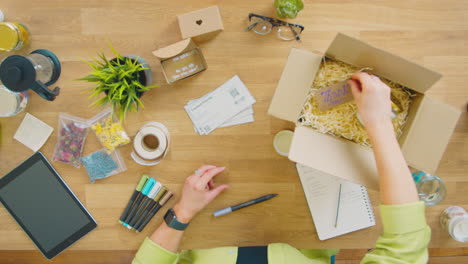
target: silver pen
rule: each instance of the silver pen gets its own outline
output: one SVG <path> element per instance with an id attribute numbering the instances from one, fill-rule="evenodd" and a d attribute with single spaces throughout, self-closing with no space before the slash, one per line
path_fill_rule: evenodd
<path id="1" fill-rule="evenodd" d="M 224 215 L 243 208 L 259 203 L 266 201 L 273 198 L 277 196 L 279 194 L 272 194 L 264 196 L 251 200 L 244 203 L 225 208 L 214 212 L 214 216 L 217 217 Z"/>
<path id="2" fill-rule="evenodd" d="M 336 213 L 335 228 L 337 228 L 339 214 L 339 210 L 340 206 L 341 196 L 342 184 L 340 184 L 339 189 L 338 197 L 337 208 Z"/>

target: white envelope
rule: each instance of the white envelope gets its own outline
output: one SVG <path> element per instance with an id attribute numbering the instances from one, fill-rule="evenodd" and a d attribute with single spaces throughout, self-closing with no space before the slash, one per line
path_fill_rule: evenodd
<path id="1" fill-rule="evenodd" d="M 201 134 L 208 134 L 243 111 L 248 111 L 247 109 L 255 103 L 255 100 L 245 85 L 237 75 L 236 75 L 212 92 L 198 99 L 190 101 L 185 107 L 188 114 L 194 124 L 196 130 Z"/>

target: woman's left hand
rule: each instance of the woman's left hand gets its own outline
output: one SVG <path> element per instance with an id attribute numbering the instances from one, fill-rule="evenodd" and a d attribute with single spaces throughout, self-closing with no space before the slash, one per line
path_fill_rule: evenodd
<path id="1" fill-rule="evenodd" d="M 218 196 L 220 193 L 229 188 L 229 186 L 224 184 L 216 187 L 214 183 L 213 178 L 225 170 L 225 167 L 218 167 L 211 165 L 203 165 L 192 174 L 185 181 L 180 199 L 174 207 L 175 214 L 180 222 L 187 223 L 199 212 Z"/>

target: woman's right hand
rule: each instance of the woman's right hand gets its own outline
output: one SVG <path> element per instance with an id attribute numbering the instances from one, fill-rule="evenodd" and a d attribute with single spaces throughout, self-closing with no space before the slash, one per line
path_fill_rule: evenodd
<path id="1" fill-rule="evenodd" d="M 377 77 L 364 72 L 360 72 L 352 75 L 351 79 L 348 81 L 357 106 L 362 121 L 367 130 L 373 130 L 377 127 L 391 125 L 391 109 L 390 88 Z"/>
<path id="2" fill-rule="evenodd" d="M 180 199 L 173 208 L 178 218 L 183 223 L 187 223 L 220 194 L 230 186 L 224 184 L 216 186 L 214 182 L 214 177 L 224 171 L 226 167 L 218 167 L 211 165 L 203 165 L 195 171 L 195 173 L 186 178 Z"/>

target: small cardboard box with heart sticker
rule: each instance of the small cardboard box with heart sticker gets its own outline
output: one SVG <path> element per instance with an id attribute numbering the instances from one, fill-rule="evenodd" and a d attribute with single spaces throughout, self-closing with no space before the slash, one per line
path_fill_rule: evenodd
<path id="1" fill-rule="evenodd" d="M 181 33 L 183 39 L 192 38 L 197 41 L 201 41 L 212 38 L 215 35 L 224 29 L 220 13 L 218 6 L 212 6 L 207 8 L 194 11 L 184 14 L 178 16 L 179 26 Z"/>

